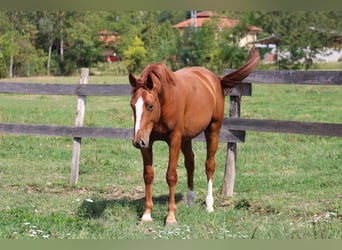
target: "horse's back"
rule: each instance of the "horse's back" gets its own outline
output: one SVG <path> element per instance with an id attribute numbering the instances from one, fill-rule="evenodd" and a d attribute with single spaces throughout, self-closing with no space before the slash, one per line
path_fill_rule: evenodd
<path id="1" fill-rule="evenodd" d="M 211 71 L 203 67 L 189 67 L 181 69 L 175 72 L 176 75 L 179 82 L 178 84 L 183 88 L 191 88 L 192 90 L 196 90 L 197 88 L 204 87 L 205 90 L 209 90 L 211 95 L 213 93 L 216 97 L 221 97 L 222 89 L 221 82 L 220 84 L 220 79 Z"/>
<path id="2" fill-rule="evenodd" d="M 211 71 L 203 67 L 197 66 L 193 66 L 195 67 L 189 67 L 183 68 L 174 72 L 177 76 L 179 78 L 184 78 L 199 79 L 203 82 L 215 84 L 218 84 L 220 87 L 220 81 L 218 77 Z"/>
<path id="3" fill-rule="evenodd" d="M 201 132 L 214 120 L 220 120 L 223 118 L 224 106 L 224 97 L 221 85 L 220 80 L 214 73 L 207 69 L 202 67 L 187 67 L 174 72 L 177 78 L 177 84 L 179 88 L 186 100 L 185 125 L 186 129 Z"/>

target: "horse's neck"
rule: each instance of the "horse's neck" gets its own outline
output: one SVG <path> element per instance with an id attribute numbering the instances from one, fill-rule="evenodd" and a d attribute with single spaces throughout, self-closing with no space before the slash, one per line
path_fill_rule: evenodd
<path id="1" fill-rule="evenodd" d="M 159 96 L 159 100 L 162 106 L 166 104 L 167 105 L 172 105 L 173 100 L 176 100 L 176 93 L 177 89 L 175 86 L 166 84 L 161 84 L 160 89 L 158 96 Z"/>

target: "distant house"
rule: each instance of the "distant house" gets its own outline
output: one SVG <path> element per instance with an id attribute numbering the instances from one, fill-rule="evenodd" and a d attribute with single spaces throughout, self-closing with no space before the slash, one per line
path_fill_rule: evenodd
<path id="1" fill-rule="evenodd" d="M 115 62 L 119 61 L 119 58 L 116 52 L 116 48 L 115 47 L 116 43 L 120 40 L 120 37 L 117 32 L 112 32 L 107 30 L 103 30 L 98 33 L 98 39 L 102 44 L 103 48 L 104 46 L 103 55 L 104 59 L 109 63 Z"/>
<path id="2" fill-rule="evenodd" d="M 235 19 L 229 19 L 225 16 L 219 16 L 216 12 L 212 11 L 203 11 L 193 15 L 192 18 L 190 18 L 174 25 L 172 27 L 178 29 L 181 34 L 185 31 L 183 30 L 186 29 L 193 27 L 197 28 L 201 28 L 205 22 L 210 22 L 214 19 L 217 23 L 217 28 L 219 32 L 223 30 L 225 28 L 232 28 L 236 26 L 239 22 L 239 20 Z M 256 40 L 257 38 L 257 33 L 261 31 L 262 31 L 262 29 L 256 26 L 251 26 L 249 31 L 246 35 L 245 37 L 241 38 L 239 42 L 239 46 L 242 47 Z"/>
<path id="3" fill-rule="evenodd" d="M 98 40 L 101 41 L 104 47 L 114 47 L 115 43 L 116 42 L 118 38 L 118 33 L 116 32 L 112 32 L 107 30 L 103 30 L 98 33 Z"/>

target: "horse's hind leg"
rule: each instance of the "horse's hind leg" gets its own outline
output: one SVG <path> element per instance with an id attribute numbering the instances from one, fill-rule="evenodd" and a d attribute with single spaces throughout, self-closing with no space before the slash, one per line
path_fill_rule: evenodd
<path id="1" fill-rule="evenodd" d="M 195 195 L 194 190 L 193 184 L 194 170 L 194 154 L 192 148 L 192 144 L 191 140 L 186 141 L 182 142 L 181 148 L 182 152 L 184 155 L 184 162 L 187 172 L 187 182 L 188 186 L 187 197 L 187 202 L 188 206 L 191 206 L 193 203 Z"/>
<path id="2" fill-rule="evenodd" d="M 213 206 L 214 202 L 213 195 L 213 177 L 216 163 L 215 162 L 215 156 L 218 146 L 218 138 L 221 125 L 221 124 L 212 122 L 209 126 L 205 131 L 206 140 L 207 144 L 207 156 L 205 164 L 206 168 L 206 172 L 207 178 L 208 188 L 206 200 L 207 211 L 210 212 L 214 211 Z"/>

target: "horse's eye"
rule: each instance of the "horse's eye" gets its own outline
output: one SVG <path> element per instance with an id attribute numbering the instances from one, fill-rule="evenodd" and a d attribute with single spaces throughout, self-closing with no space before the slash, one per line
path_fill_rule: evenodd
<path id="1" fill-rule="evenodd" d="M 152 111 L 154 107 L 153 104 L 148 104 L 147 106 L 147 110 Z"/>

